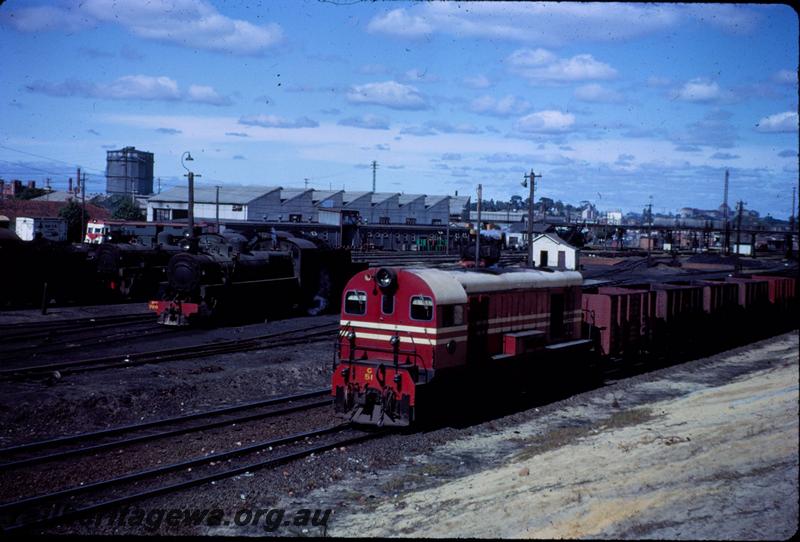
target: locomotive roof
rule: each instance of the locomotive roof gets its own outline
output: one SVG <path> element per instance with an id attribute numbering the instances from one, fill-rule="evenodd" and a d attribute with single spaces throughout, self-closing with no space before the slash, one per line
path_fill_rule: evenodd
<path id="1" fill-rule="evenodd" d="M 406 270 L 421 278 L 429 285 L 439 304 L 452 304 L 467 303 L 467 294 L 486 292 L 509 290 L 539 288 L 549 288 L 569 286 L 580 286 L 583 282 L 583 276 L 576 271 L 509 270 L 503 272 L 495 273 L 468 271 L 449 271 L 437 269 L 420 268 Z"/>

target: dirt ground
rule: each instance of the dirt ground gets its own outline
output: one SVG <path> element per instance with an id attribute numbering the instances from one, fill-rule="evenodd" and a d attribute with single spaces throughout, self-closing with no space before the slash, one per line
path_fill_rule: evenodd
<path id="1" fill-rule="evenodd" d="M 409 463 L 346 487 L 349 492 L 370 491 L 370 482 L 398 488 L 394 498 L 373 507 L 335 515 L 327 534 L 334 536 L 369 536 L 527 538 L 785 539 L 796 533 L 798 517 L 798 338 L 796 332 L 723 357 L 706 365 L 689 364 L 615 394 L 613 390 L 589 396 L 551 416 L 453 441 L 410 459 Z M 468 471 L 424 489 L 401 490 L 416 477 L 436 477 L 459 469 Z"/>

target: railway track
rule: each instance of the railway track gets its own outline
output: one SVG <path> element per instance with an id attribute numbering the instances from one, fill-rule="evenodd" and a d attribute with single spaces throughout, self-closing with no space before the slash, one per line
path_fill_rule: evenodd
<path id="1" fill-rule="evenodd" d="M 0 517 L 6 518 L 2 528 L 5 533 L 21 532 L 75 519 L 144 499 L 177 491 L 231 477 L 240 474 L 273 467 L 336 448 L 356 444 L 386 434 L 381 432 L 367 432 L 356 430 L 347 424 L 339 424 L 263 441 L 248 446 L 182 461 L 44 494 L 13 502 L 0 504 Z M 253 462 L 236 464 L 225 468 L 214 468 L 235 458 L 257 454 L 263 453 L 271 457 Z M 155 483 L 143 490 L 139 489 L 120 494 L 120 489 L 147 479 L 155 479 Z M 197 475 L 179 475 L 193 469 L 210 471 Z M 275 449 L 281 447 L 298 448 L 279 455 Z M 91 495 L 81 503 L 75 497 Z M 324 437 L 337 434 L 337 438 L 328 439 Z M 318 438 L 323 442 L 308 443 Z M 67 502 L 68 506 L 57 506 Z"/>
<path id="2" fill-rule="evenodd" d="M 59 376 L 75 373 L 172 361 L 255 350 L 302 344 L 331 337 L 338 331 L 340 325 L 336 323 L 309 330 L 291 330 L 261 335 L 246 339 L 234 339 L 213 344 L 195 345 L 130 354 L 117 354 L 95 358 L 0 369 L 0 379 L 10 380 L 51 377 L 57 372 Z"/>
<path id="3" fill-rule="evenodd" d="M 131 322 L 98 329 L 92 328 L 78 330 L 58 335 L 45 337 L 40 340 L 33 339 L 29 342 L 23 338 L 10 346 L 0 344 L 0 354 L 8 356 L 18 356 L 35 357 L 56 354 L 62 354 L 68 351 L 83 350 L 102 347 L 108 344 L 127 339 L 139 340 L 143 337 L 150 338 L 161 335 L 174 334 L 176 330 L 158 325 L 154 320 L 138 322 Z"/>
<path id="4" fill-rule="evenodd" d="M 3 325 L 4 332 L 0 339 L 0 344 L 5 344 L 38 339 L 46 339 L 82 331 L 89 327 L 94 330 L 112 328 L 127 324 L 155 321 L 152 313 L 144 314 L 129 314 L 49 321 L 23 322 Z"/>
<path id="5" fill-rule="evenodd" d="M 0 472 L 62 459 L 79 455 L 85 455 L 122 446 L 240 423 L 284 415 L 300 411 L 329 405 L 333 400 L 324 396 L 331 394 L 328 387 L 298 394 L 284 396 L 193 413 L 180 416 L 127 425 L 103 430 L 59 437 L 0 449 Z M 49 451 L 28 456 L 31 451 Z M 200 423 L 187 423 L 205 419 L 213 420 Z M 273 408 L 281 405 L 291 405 L 277 409 Z M 68 448 L 66 446 L 76 444 L 81 446 Z M 107 438 L 123 436 L 112 441 Z M 317 399 L 311 402 L 304 402 L 312 399 Z"/>

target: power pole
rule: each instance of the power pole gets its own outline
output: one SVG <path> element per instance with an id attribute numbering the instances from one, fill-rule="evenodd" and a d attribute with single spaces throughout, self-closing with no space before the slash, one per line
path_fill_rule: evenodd
<path id="1" fill-rule="evenodd" d="M 730 254 L 730 236 L 729 215 L 728 200 L 729 178 L 729 171 L 726 169 L 725 176 L 724 188 L 723 211 L 724 237 L 723 248 L 723 254 Z"/>
<path id="2" fill-rule="evenodd" d="M 480 238 L 481 216 L 482 185 L 479 183 L 477 190 L 478 201 L 477 202 L 477 222 L 476 227 L 475 264 L 476 270 L 479 266 L 480 258 Z"/>
<path id="3" fill-rule="evenodd" d="M 648 206 L 648 266 L 651 258 L 652 247 L 653 243 L 652 232 L 653 219 L 652 208 L 652 196 L 651 194 L 650 199 Z"/>
<path id="4" fill-rule="evenodd" d="M 219 192 L 220 186 L 216 184 L 216 196 L 215 203 L 216 207 L 215 211 L 216 227 L 216 233 L 220 233 L 219 210 Z"/>
<path id="5" fill-rule="evenodd" d="M 741 225 L 743 212 L 743 208 L 744 202 L 740 199 L 738 203 L 737 216 L 737 234 L 736 238 L 737 244 L 737 254 L 738 256 L 741 252 L 740 238 L 741 232 Z"/>
<path id="6" fill-rule="evenodd" d="M 796 187 L 793 187 L 792 194 L 792 203 L 791 212 L 789 220 L 789 229 L 788 233 L 785 237 L 786 246 L 786 255 L 787 259 L 793 259 L 793 242 L 795 226 L 795 209 Z"/>
<path id="7" fill-rule="evenodd" d="M 193 235 L 194 221 L 194 214 L 193 210 L 194 204 L 194 179 L 195 175 L 193 172 L 189 171 L 186 175 L 188 179 L 188 211 L 187 215 L 188 225 L 188 230 L 192 236 Z"/>
<path id="8" fill-rule="evenodd" d="M 85 207 L 81 207 L 81 230 L 79 238 L 82 242 L 85 236 L 84 213 Z M 77 171 L 76 182 L 81 183 L 81 168 L 77 166 Z M 72 197 L 70 194 L 70 201 Z"/>
<path id="9" fill-rule="evenodd" d="M 524 179 L 522 183 L 523 187 L 529 187 L 529 205 L 528 214 L 527 235 L 528 255 L 527 259 L 529 267 L 534 267 L 533 252 L 533 248 L 532 244 L 533 236 L 534 208 L 535 180 L 537 178 L 541 178 L 542 175 L 536 175 L 532 168 L 529 175 L 524 175 Z"/>
<path id="10" fill-rule="evenodd" d="M 378 165 L 377 161 L 373 160 L 371 165 L 372 167 L 373 178 L 372 183 L 372 192 L 376 192 L 376 172 Z"/>
<path id="11" fill-rule="evenodd" d="M 86 227 L 85 222 L 85 216 L 86 210 L 85 195 L 86 175 L 87 174 L 83 173 L 83 177 L 80 181 L 81 197 L 82 202 L 81 213 L 81 242 L 83 242 L 85 235 L 85 231 Z"/>

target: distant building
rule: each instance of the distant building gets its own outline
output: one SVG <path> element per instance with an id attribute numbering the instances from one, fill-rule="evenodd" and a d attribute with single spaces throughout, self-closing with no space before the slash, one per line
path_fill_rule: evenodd
<path id="1" fill-rule="evenodd" d="M 612 225 L 621 225 L 623 216 L 622 211 L 618 210 L 613 210 L 606 213 L 607 224 Z"/>
<path id="2" fill-rule="evenodd" d="M 133 147 L 124 147 L 124 149 L 107 151 L 106 183 L 106 192 L 111 195 L 148 195 L 153 193 L 153 175 L 154 157 L 153 153 L 137 150 Z"/>
<path id="3" fill-rule="evenodd" d="M 221 220 L 266 221 L 308 223 L 422 225 L 446 225 L 454 215 L 460 220 L 469 202 L 468 197 L 459 200 L 454 208 L 452 196 L 430 196 L 419 194 L 356 192 L 275 187 L 221 185 L 219 191 L 219 216 Z M 147 220 L 160 222 L 176 220 L 186 220 L 188 216 L 188 195 L 186 187 L 168 189 L 147 199 Z M 217 212 L 217 195 L 215 187 L 195 187 L 194 200 L 194 218 L 199 219 L 214 219 Z"/>
<path id="4" fill-rule="evenodd" d="M 538 267 L 544 267 L 555 268 L 561 270 L 577 270 L 579 265 L 579 250 L 566 242 L 557 235 L 553 233 L 544 233 L 534 238 L 532 243 L 533 247 L 533 253 L 534 265 Z"/>
<path id="5" fill-rule="evenodd" d="M 220 220 L 252 220 L 257 221 L 276 220 L 289 220 L 288 212 L 282 208 L 281 187 L 223 186 L 219 190 L 219 205 L 217 205 L 217 192 L 215 187 L 194 187 L 194 218 L 199 219 L 216 219 L 218 209 Z M 186 188 L 180 187 L 166 190 L 149 198 L 147 204 L 147 221 L 162 222 L 188 219 L 188 193 Z"/>
<path id="6" fill-rule="evenodd" d="M 581 220 L 589 222 L 596 222 L 599 216 L 598 212 L 595 206 L 591 204 L 589 204 L 581 210 Z"/>

